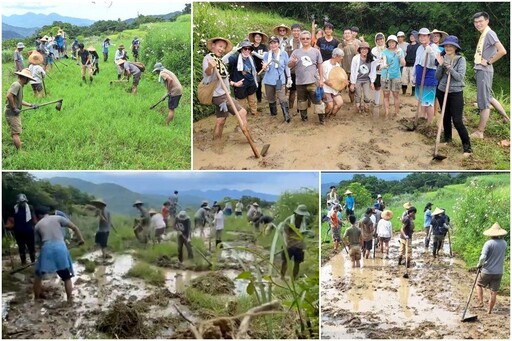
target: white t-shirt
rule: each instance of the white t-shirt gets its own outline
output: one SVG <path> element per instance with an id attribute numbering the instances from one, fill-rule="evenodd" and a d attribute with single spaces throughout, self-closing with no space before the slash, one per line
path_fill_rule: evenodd
<path id="1" fill-rule="evenodd" d="M 221 210 L 215 214 L 214 220 L 215 222 L 215 226 L 216 230 L 223 230 L 224 228 L 224 222 L 223 211 Z"/>
<path id="2" fill-rule="evenodd" d="M 378 224 L 377 227 L 377 234 L 379 237 L 386 238 L 391 238 L 392 236 L 392 226 L 391 221 L 385 220 L 386 219 L 381 219 Z"/>
<path id="3" fill-rule="evenodd" d="M 151 218 L 151 227 L 156 230 L 157 229 L 165 228 L 166 226 L 162 214 L 158 213 L 155 213 Z"/>
<path id="4" fill-rule="evenodd" d="M 330 60 L 328 60 L 322 63 L 322 64 L 324 80 L 328 79 L 329 74 L 332 69 L 336 66 L 340 66 L 338 62 L 334 65 L 333 65 Z M 323 88 L 325 93 L 336 94 L 340 93 L 339 92 L 324 83 L 324 84 Z"/>

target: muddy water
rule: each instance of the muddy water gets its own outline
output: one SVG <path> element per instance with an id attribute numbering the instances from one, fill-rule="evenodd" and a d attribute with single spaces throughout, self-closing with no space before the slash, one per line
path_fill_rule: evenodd
<path id="1" fill-rule="evenodd" d="M 322 337 L 328 339 L 380 338 L 507 338 L 510 332 L 509 325 L 510 299 L 504 295 L 498 296 L 498 302 L 493 315 L 487 315 L 484 310 L 469 309 L 467 315 L 478 314 L 480 319 L 474 323 L 461 323 L 460 320 L 474 277 L 463 268 L 464 264 L 457 257 L 450 258 L 448 243 L 445 243 L 442 255 L 433 261 L 431 250 L 426 252 L 423 243 L 424 233 L 417 233 L 413 242 L 412 265 L 408 272 L 410 279 L 402 278 L 406 271 L 405 266 L 397 267 L 397 260 L 399 245 L 396 238 L 390 242 L 390 259 L 383 259 L 379 251 L 376 259 L 366 259 L 362 261 L 362 268 L 352 268 L 350 260 L 344 250 L 332 258 L 321 268 L 322 290 Z"/>
<path id="2" fill-rule="evenodd" d="M 485 164 L 477 160 L 468 163 L 462 156 L 462 149 L 460 145 L 443 147 L 440 152 L 449 157 L 441 162 L 432 161 L 435 138 L 435 127 L 429 130 L 428 137 L 418 131 L 406 132 L 399 119 L 413 119 L 417 105 L 413 97 L 402 97 L 403 105 L 399 116 L 386 118 L 383 107 L 376 107 L 368 114 L 357 114 L 350 104 L 345 104 L 337 116 L 328 120 L 326 126 L 319 125 L 317 116 L 310 109 L 308 122 L 302 122 L 299 116 L 293 116 L 290 124 L 283 123 L 281 111 L 275 118 L 268 115 L 268 108 L 262 103 L 263 112 L 256 116 L 249 115 L 248 124 L 252 137 L 259 148 L 268 143 L 271 145 L 268 155 L 258 160 L 254 157 L 245 137 L 237 126 L 237 120 L 233 117 L 229 117 L 225 126 L 221 145 L 214 145 L 212 139 L 215 122 L 214 115 L 194 123 L 194 169 L 323 169 L 327 170 L 376 169 L 492 169 L 492 165 Z M 344 103 L 349 103 L 348 96 L 344 94 Z M 455 140 L 459 141 L 457 133 L 454 132 Z"/>

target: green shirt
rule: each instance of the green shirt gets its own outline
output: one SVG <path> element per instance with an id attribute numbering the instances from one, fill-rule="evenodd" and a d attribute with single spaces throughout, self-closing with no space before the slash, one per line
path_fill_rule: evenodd
<path id="1" fill-rule="evenodd" d="M 18 82 L 20 81 L 15 81 L 11 86 L 8 91 L 8 93 L 12 93 L 14 97 L 14 102 L 16 106 L 16 108 L 21 109 L 23 100 L 23 86 Z M 15 114 L 8 100 L 6 100 L 5 113 L 6 116 L 15 116 Z"/>

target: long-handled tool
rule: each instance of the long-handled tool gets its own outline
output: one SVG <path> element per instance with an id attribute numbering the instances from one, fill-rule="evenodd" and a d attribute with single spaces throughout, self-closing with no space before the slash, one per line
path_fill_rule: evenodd
<path id="1" fill-rule="evenodd" d="M 415 131 L 418 125 L 419 114 L 421 110 L 422 97 L 424 88 L 424 83 L 426 74 L 428 59 L 428 53 L 425 52 L 425 59 L 424 61 L 422 75 L 420 84 L 419 95 L 418 99 L 417 108 L 414 121 L 412 127 L 407 127 L 408 132 L 409 131 Z"/>
<path id="2" fill-rule="evenodd" d="M 447 232 L 448 236 L 449 246 L 450 257 L 453 257 L 451 243 L 450 233 L 449 228 Z"/>
<path id="3" fill-rule="evenodd" d="M 434 152 L 432 160 L 442 161 L 443 160 L 447 158 L 446 156 L 439 154 L 438 149 L 439 151 L 439 146 L 440 142 L 441 132 L 443 125 L 444 116 L 446 108 L 449 89 L 451 78 L 451 74 L 452 73 L 448 72 L 446 87 L 442 106 L 441 115 L 438 124 L 438 128 L 436 137 L 435 146 Z"/>
<path id="4" fill-rule="evenodd" d="M 47 96 L 47 92 L 44 79 L 43 77 L 42 82 L 42 83 L 44 91 L 45 97 Z"/>
<path id="5" fill-rule="evenodd" d="M 185 243 L 191 246 L 210 266 L 212 266 L 212 264 L 210 260 L 195 246 L 186 238 L 185 237 L 182 231 L 179 231 L 181 235 L 181 236 L 185 241 Z"/>
<path id="6" fill-rule="evenodd" d="M 403 278 L 407 278 L 408 280 L 409 276 L 408 271 L 408 267 L 410 262 L 409 255 L 409 243 L 410 239 L 406 239 L 406 251 L 405 249 L 406 255 L 406 272 L 403 276 Z"/>
<path id="7" fill-rule="evenodd" d="M 481 268 L 478 268 L 474 283 L 471 290 L 466 306 L 463 313 L 461 321 L 464 322 L 471 322 L 477 320 L 477 315 L 469 316 L 470 317 L 465 317 L 473 292 L 476 285 L 477 279 L 478 279 Z"/>
<path id="8" fill-rule="evenodd" d="M 327 237 L 329 233 L 331 230 L 331 226 L 329 225 L 328 229 L 327 229 L 323 239 L 322 244 L 326 243 L 330 243 L 330 240 L 327 240 Z"/>
<path id="9" fill-rule="evenodd" d="M 56 107 L 54 108 L 58 111 L 61 111 L 63 99 L 60 99 L 52 101 L 46 103 L 38 104 L 37 105 L 38 108 L 44 106 L 52 104 L 57 103 Z M 32 108 L 29 108 L 21 110 L 21 111 L 34 110 L 34 108 L 30 107 Z"/>
<path id="10" fill-rule="evenodd" d="M 243 122 L 239 112 L 238 111 L 232 98 L 229 90 L 226 86 L 217 68 L 214 68 L 218 79 L 222 87 L 226 94 L 229 104 L 233 109 L 238 120 L 241 129 L 243 133 L 248 141 L 253 152 L 255 157 L 259 158 L 266 155 L 271 144 L 265 144 L 262 149 L 260 153 L 257 149 L 253 141 L 249 131 L 247 127 Z"/>
<path id="11" fill-rule="evenodd" d="M 152 105 L 149 109 L 151 110 L 153 109 L 162 102 L 169 97 L 169 94 L 167 94 L 159 100 L 156 104 Z"/>
<path id="12" fill-rule="evenodd" d="M 432 229 L 433 229 L 432 225 L 430 225 L 429 230 L 426 237 L 425 242 L 425 246 L 428 251 L 429 244 L 430 242 L 430 238 L 432 233 Z"/>

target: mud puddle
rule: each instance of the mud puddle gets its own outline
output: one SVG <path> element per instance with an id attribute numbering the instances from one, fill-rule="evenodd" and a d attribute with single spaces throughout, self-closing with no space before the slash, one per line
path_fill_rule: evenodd
<path id="1" fill-rule="evenodd" d="M 388 338 L 465 338 L 494 339 L 509 338 L 510 330 L 510 298 L 505 295 L 499 295 L 493 315 L 488 315 L 484 309 L 469 308 L 466 317 L 476 313 L 480 318 L 474 323 L 464 323 L 460 321 L 475 275 L 464 269 L 464 263 L 456 257 L 450 257 L 448 243 L 446 242 L 440 257 L 434 260 L 430 250 L 426 251 L 423 244 L 424 233 L 417 233 L 412 244 L 413 250 L 412 265 L 408 272 L 410 279 L 402 278 L 406 271 L 405 266 L 398 266 L 399 243 L 396 236 L 390 243 L 390 259 L 383 259 L 380 251 L 376 253 L 377 259 L 362 259 L 362 268 L 352 268 L 349 257 L 343 250 L 332 258 L 321 268 L 322 290 L 322 337 L 331 339 Z M 484 295 L 484 300 L 489 298 L 488 290 Z"/>

